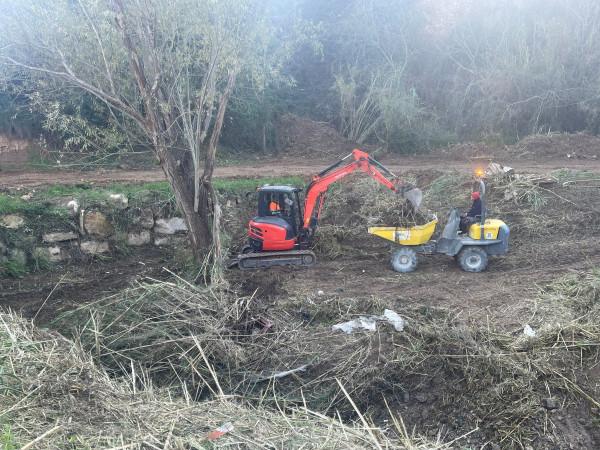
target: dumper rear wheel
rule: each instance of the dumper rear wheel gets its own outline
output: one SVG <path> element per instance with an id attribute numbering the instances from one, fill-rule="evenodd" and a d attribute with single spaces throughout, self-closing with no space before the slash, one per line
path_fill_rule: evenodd
<path id="1" fill-rule="evenodd" d="M 406 273 L 414 271 L 417 267 L 418 261 L 417 255 L 415 251 L 409 248 L 400 248 L 392 254 L 391 262 L 393 267 L 395 271 L 402 273 Z"/>
<path id="2" fill-rule="evenodd" d="M 488 258 L 486 252 L 482 248 L 478 247 L 467 247 L 460 251 L 459 257 L 460 263 L 463 270 L 469 272 L 480 272 L 486 269 Z"/>

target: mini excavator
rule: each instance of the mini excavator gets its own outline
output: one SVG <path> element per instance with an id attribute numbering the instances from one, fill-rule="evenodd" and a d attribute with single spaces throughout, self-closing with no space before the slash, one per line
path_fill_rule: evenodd
<path id="1" fill-rule="evenodd" d="M 326 191 L 330 185 L 356 170 L 360 169 L 410 202 L 416 211 L 422 201 L 422 192 L 409 183 L 402 183 L 392 172 L 363 151 L 355 149 L 351 153 L 313 176 L 307 189 L 305 199 L 301 201 L 300 194 L 303 189 L 289 186 L 265 186 L 258 189 L 258 216 L 251 220 L 249 226 L 249 245 L 231 262 L 230 267 L 237 265 L 240 269 L 251 269 L 264 267 L 289 265 L 312 266 L 316 261 L 316 255 L 309 248 L 319 221 Z M 339 168 L 349 157 L 353 157 L 352 161 Z M 382 172 L 392 179 L 386 178 Z"/>

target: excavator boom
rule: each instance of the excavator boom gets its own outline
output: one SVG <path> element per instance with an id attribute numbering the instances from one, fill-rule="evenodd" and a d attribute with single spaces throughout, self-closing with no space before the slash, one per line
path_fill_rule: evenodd
<path id="1" fill-rule="evenodd" d="M 401 195 L 410 202 L 416 212 L 422 200 L 422 191 L 415 187 L 409 183 L 403 183 L 391 171 L 374 159 L 368 154 L 355 148 L 352 153 L 343 158 L 312 177 L 312 181 L 307 190 L 304 211 L 304 227 L 308 228 L 313 217 L 318 220 L 320 213 L 325 193 L 330 185 L 356 170 L 360 169 L 374 178 L 388 188 Z M 333 171 L 338 166 L 351 156 L 355 159 L 345 166 Z M 313 216 L 319 197 L 321 197 L 315 217 Z M 381 172 L 382 171 L 391 176 L 393 180 L 389 180 Z"/>

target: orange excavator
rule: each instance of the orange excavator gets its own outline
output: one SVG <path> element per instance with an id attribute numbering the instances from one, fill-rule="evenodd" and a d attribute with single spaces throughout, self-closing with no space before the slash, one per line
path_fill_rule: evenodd
<path id="1" fill-rule="evenodd" d="M 360 169 L 393 191 L 401 195 L 410 202 L 415 210 L 419 207 L 422 197 L 422 192 L 409 183 L 403 183 L 389 170 L 366 153 L 354 148 L 352 153 L 312 176 L 312 180 L 307 189 L 304 201 L 300 199 L 301 188 L 286 186 L 265 186 L 258 189 L 258 216 L 251 220 L 249 226 L 249 244 L 233 261 L 230 267 L 237 265 L 240 269 L 249 269 L 273 266 L 291 265 L 312 266 L 316 261 L 316 255 L 309 248 L 319 221 L 326 191 L 330 185 L 356 170 Z M 351 156 L 353 160 L 344 166 L 340 167 Z M 391 180 L 385 177 L 382 172 L 389 176 Z"/>

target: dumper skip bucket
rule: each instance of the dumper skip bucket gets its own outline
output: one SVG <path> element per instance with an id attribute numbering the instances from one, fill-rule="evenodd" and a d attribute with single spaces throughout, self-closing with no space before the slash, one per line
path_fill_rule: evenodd
<path id="1" fill-rule="evenodd" d="M 419 245 L 428 241 L 433 233 L 438 220 L 437 218 L 432 221 L 424 225 L 409 227 L 369 227 L 368 232 L 401 245 L 411 246 L 412 245 Z"/>

